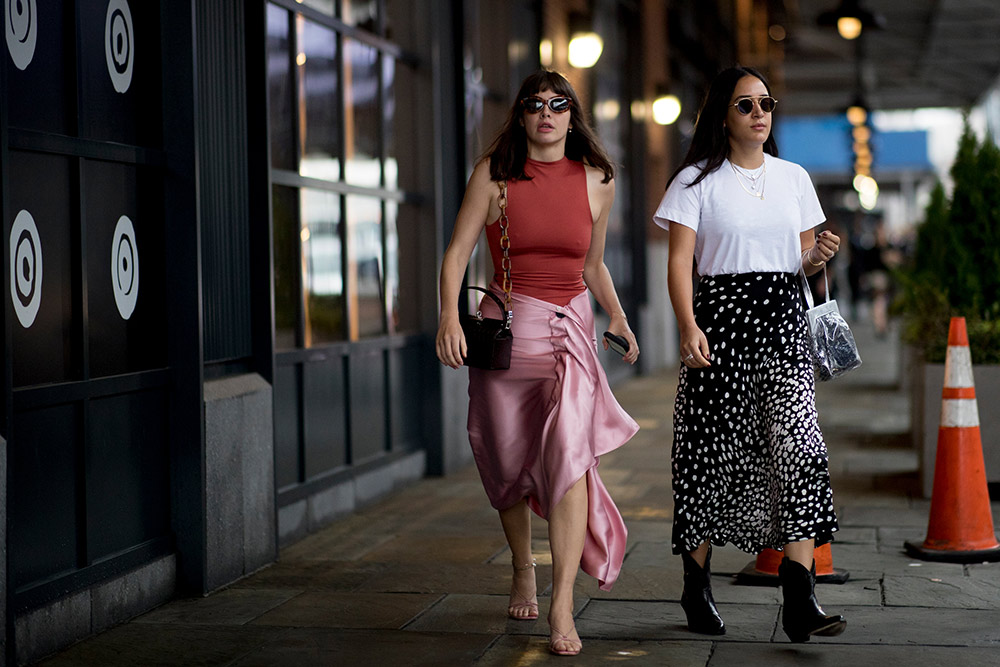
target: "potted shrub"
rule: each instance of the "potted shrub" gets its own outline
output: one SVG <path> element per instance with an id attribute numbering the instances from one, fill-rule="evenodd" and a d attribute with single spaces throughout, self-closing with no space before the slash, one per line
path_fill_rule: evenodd
<path id="1" fill-rule="evenodd" d="M 992 489 L 1000 490 L 1000 412 L 994 408 L 1000 389 L 1000 149 L 989 139 L 980 143 L 967 124 L 951 172 L 955 186 L 950 202 L 940 184 L 934 190 L 923 222 L 917 227 L 915 249 L 909 261 L 896 275 L 901 290 L 894 311 L 902 316 L 903 340 L 915 353 L 910 387 L 913 394 L 911 417 L 915 446 L 921 451 L 924 496 L 931 494 L 949 321 L 952 316 L 966 317 L 976 387 L 987 477 Z"/>

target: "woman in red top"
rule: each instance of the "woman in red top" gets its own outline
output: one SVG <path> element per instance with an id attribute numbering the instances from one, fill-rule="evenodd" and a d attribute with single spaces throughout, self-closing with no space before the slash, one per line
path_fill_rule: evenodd
<path id="1" fill-rule="evenodd" d="M 542 70 L 525 79 L 502 131 L 472 173 L 441 268 L 440 291 L 442 310 L 435 348 L 442 363 L 459 369 L 467 352 L 457 307 L 468 260 L 485 226 L 497 274 L 491 289 L 500 295 L 499 198 L 502 182 L 507 183 L 514 340 L 509 371 L 470 369 L 469 438 L 487 495 L 499 514 L 512 555 L 514 569 L 508 615 L 520 621 L 538 618 L 529 509 L 548 520 L 553 566 L 553 591 L 548 620 L 551 628 L 550 651 L 562 655 L 576 655 L 582 647 L 573 622 L 573 585 L 580 566 L 608 590 L 618 576 L 624 555 L 626 532 L 623 520 L 596 472 L 599 456 L 624 444 L 639 428 L 614 399 L 598 359 L 593 316 L 587 288 L 612 319 L 608 330 L 625 338 L 630 346 L 622 360 L 632 365 L 640 353 L 603 258 L 607 223 L 614 195 L 613 166 L 587 122 L 574 89 L 561 74 Z M 500 317 L 491 299 L 480 305 L 485 316 Z"/>

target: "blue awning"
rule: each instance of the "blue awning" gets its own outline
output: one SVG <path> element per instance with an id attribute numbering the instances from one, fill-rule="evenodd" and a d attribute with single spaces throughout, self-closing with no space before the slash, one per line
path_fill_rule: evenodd
<path id="1" fill-rule="evenodd" d="M 775 135 L 781 157 L 801 165 L 814 176 L 826 174 L 849 174 L 853 169 L 853 159 L 851 127 L 843 115 L 814 117 L 784 117 L 777 120 Z M 923 130 L 881 132 L 873 129 L 870 142 L 874 160 L 873 172 L 922 171 L 933 171 L 933 166 L 928 157 L 928 145 L 927 132 Z"/>

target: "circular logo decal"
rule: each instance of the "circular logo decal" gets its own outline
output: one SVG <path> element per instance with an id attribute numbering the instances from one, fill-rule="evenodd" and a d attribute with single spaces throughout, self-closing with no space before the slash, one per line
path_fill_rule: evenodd
<path id="1" fill-rule="evenodd" d="M 27 210 L 21 210 L 17 215 L 12 226 L 10 238 L 11 296 L 17 318 L 24 328 L 29 328 L 35 320 L 40 305 L 43 269 L 41 245 L 35 221 Z"/>
<path id="2" fill-rule="evenodd" d="M 119 312 L 123 319 L 128 320 L 134 311 L 136 303 L 139 283 L 139 275 L 138 256 L 133 225 L 130 219 L 124 215 L 119 218 L 113 236 L 111 252 L 111 275 L 115 300 Z"/>
<path id="3" fill-rule="evenodd" d="M 131 84 L 133 65 L 133 27 L 131 15 L 126 0 L 110 0 L 107 11 L 105 31 L 105 47 L 108 70 L 115 90 L 120 93 L 126 92 Z"/>
<path id="4" fill-rule="evenodd" d="M 4 0 L 5 8 L 5 28 L 7 45 L 12 59 L 18 69 L 25 70 L 32 60 L 36 43 L 37 33 L 37 21 L 36 0 Z"/>

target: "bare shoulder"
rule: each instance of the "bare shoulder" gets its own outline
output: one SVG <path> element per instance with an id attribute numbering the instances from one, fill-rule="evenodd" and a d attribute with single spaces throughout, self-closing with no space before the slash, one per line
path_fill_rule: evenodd
<path id="1" fill-rule="evenodd" d="M 605 173 L 600 169 L 594 166 L 586 165 L 586 169 L 588 186 L 588 192 L 591 198 L 595 203 L 599 202 L 602 206 L 613 200 L 615 192 L 615 182 L 613 178 L 604 183 Z"/>
<path id="2" fill-rule="evenodd" d="M 489 159 L 482 159 L 476 164 L 470 177 L 468 184 L 469 188 L 486 189 L 492 182 L 490 172 Z"/>

